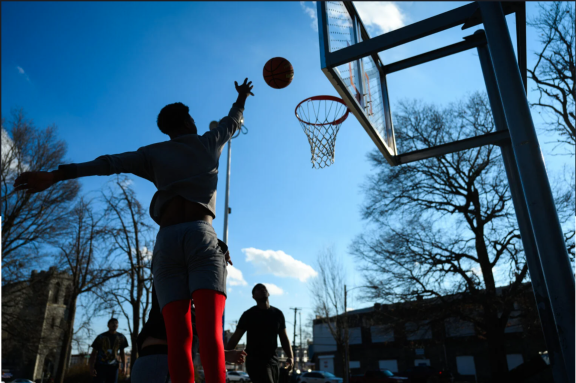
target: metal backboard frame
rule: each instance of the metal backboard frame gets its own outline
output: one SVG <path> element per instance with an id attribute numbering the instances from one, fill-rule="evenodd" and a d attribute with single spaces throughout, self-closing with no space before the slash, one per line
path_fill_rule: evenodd
<path id="1" fill-rule="evenodd" d="M 383 64 L 378 53 L 459 25 L 464 29 L 480 24 L 482 20 L 477 2 L 472 3 L 373 38 L 370 37 L 355 7 L 352 2 L 331 1 L 323 2 L 318 1 L 317 6 L 320 46 L 321 69 L 392 167 L 393 166 L 484 145 L 488 143 L 499 143 L 509 139 L 508 132 L 497 132 L 428 149 L 399 154 L 397 151 L 386 76 L 391 73 L 487 44 L 485 37 L 476 35 L 466 37 L 464 41 L 387 65 Z M 518 60 L 523 79 L 526 85 L 526 40 L 525 3 L 503 3 L 504 14 L 516 13 L 518 46 Z"/>
<path id="2" fill-rule="evenodd" d="M 500 146 L 505 169 L 511 193 L 544 336 L 549 352 L 555 382 L 575 383 L 575 296 L 576 286 L 553 196 L 531 114 L 526 91 L 526 23 L 525 2 L 475 2 L 379 36 L 370 38 L 352 2 L 330 2 L 317 2 L 322 70 L 388 161 L 393 166 L 491 144 Z M 477 50 L 496 128 L 495 132 L 407 153 L 397 154 L 386 82 L 387 74 L 467 50 L 472 48 Z M 380 52 L 459 25 L 464 29 L 483 23 L 484 28 L 454 44 L 384 66 L 378 56 Z M 515 56 L 505 14 L 516 13 L 517 57 Z M 379 88 L 379 96 L 375 97 L 374 88 Z"/>

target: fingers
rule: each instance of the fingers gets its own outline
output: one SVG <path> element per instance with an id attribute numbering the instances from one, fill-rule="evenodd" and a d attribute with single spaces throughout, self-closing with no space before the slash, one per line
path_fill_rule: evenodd
<path id="1" fill-rule="evenodd" d="M 229 251 L 227 251 L 225 255 L 225 258 L 226 262 L 230 264 L 231 265 L 233 265 L 233 263 L 232 263 Z"/>
<path id="2" fill-rule="evenodd" d="M 15 187 L 21 184 L 26 183 L 28 182 L 29 174 L 29 172 L 24 172 L 18 176 L 14 182 L 14 185 Z"/>

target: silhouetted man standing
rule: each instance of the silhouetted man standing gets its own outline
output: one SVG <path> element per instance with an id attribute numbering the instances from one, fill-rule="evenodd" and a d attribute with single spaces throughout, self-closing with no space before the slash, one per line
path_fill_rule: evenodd
<path id="1" fill-rule="evenodd" d="M 293 352 L 286 331 L 284 314 L 278 309 L 270 305 L 268 298 L 269 294 L 264 284 L 256 284 L 251 293 L 258 304 L 244 312 L 240 319 L 235 332 L 228 342 L 227 349 L 233 350 L 246 331 L 247 333 L 246 363 L 247 371 L 253 383 L 277 383 L 279 376 L 278 358 L 276 354 L 277 342 L 277 336 L 279 336 L 284 351 L 288 357 L 286 361 L 289 370 L 293 365 Z"/>

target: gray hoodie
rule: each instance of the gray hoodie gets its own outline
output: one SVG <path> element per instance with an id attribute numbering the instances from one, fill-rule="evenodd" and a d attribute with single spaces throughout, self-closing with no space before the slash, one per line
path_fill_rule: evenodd
<path id="1" fill-rule="evenodd" d="M 148 180 L 156 186 L 157 190 L 150 204 L 150 215 L 155 222 L 159 223 L 161 210 L 169 200 L 178 195 L 190 201 L 198 203 L 208 209 L 215 218 L 216 193 L 218 178 L 219 159 L 224 145 L 241 126 L 243 119 L 243 109 L 234 104 L 228 115 L 221 120 L 217 128 L 200 135 L 194 134 L 183 135 L 170 140 L 141 147 L 137 151 L 118 154 L 101 156 L 92 161 L 83 163 L 61 165 L 58 169 L 63 171 L 65 179 L 97 175 L 107 175 L 123 173 L 130 173 Z"/>

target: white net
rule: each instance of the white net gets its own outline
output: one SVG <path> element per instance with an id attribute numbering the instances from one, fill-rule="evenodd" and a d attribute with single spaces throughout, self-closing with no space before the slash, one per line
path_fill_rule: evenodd
<path id="1" fill-rule="evenodd" d="M 341 100 L 331 96 L 320 96 L 309 98 L 300 103 L 296 109 L 296 115 L 308 139 L 310 146 L 312 167 L 317 169 L 324 168 L 333 164 L 335 157 L 335 144 L 337 134 L 342 123 L 348 117 L 348 108 Z"/>

